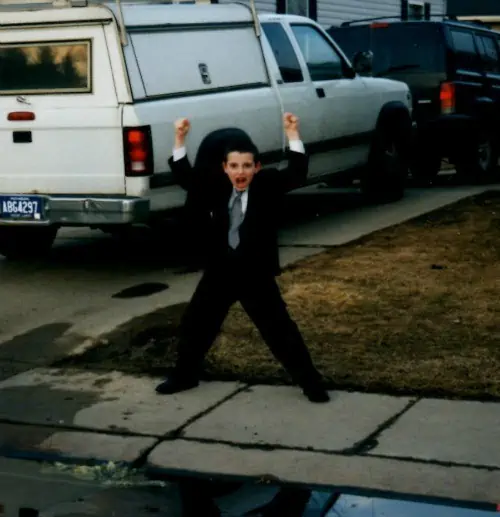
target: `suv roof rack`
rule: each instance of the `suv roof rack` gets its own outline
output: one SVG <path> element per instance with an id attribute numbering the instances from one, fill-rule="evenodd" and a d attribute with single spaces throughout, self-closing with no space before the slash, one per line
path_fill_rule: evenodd
<path id="1" fill-rule="evenodd" d="M 450 20 L 455 21 L 457 20 L 456 16 L 452 15 L 442 14 L 431 14 L 430 18 L 426 19 L 410 20 L 404 20 L 399 16 L 384 16 L 371 18 L 359 19 L 344 22 L 340 24 L 340 27 L 346 27 L 351 26 L 355 24 L 361 24 L 370 22 L 385 21 L 393 20 L 399 22 L 421 22 L 430 21 L 431 18 L 439 18 L 443 20 Z"/>

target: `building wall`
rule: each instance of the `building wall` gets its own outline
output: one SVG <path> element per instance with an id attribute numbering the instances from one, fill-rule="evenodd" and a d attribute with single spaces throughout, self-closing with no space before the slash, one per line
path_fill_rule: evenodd
<path id="1" fill-rule="evenodd" d="M 453 15 L 463 15 L 467 16 L 474 15 L 481 15 L 500 16 L 500 4 L 499 0 L 448 0 L 447 3 L 448 14 Z"/>
<path id="2" fill-rule="evenodd" d="M 359 19 L 375 17 L 388 17 L 395 16 L 399 17 L 401 13 L 401 0 L 317 0 L 318 22 L 327 27 L 334 25 L 339 25 L 343 22 L 355 19 Z M 445 0 L 431 0 L 431 14 L 444 14 L 446 10 Z"/>
<path id="3" fill-rule="evenodd" d="M 302 14 L 309 15 L 308 6 L 311 2 L 315 2 L 317 13 L 317 21 L 326 28 L 332 25 L 337 25 L 343 22 L 355 19 L 388 16 L 400 16 L 401 12 L 401 0 L 256 0 L 256 5 L 258 12 L 277 12 L 278 1 L 282 6 L 287 4 L 294 8 L 294 14 Z M 446 12 L 446 0 L 430 0 L 432 5 L 431 10 L 431 14 L 442 14 Z M 218 0 L 221 2 L 227 2 L 233 0 Z M 423 1 L 415 0 L 415 3 L 423 3 Z M 244 1 L 248 2 L 248 0 L 239 0 Z"/>
<path id="4" fill-rule="evenodd" d="M 255 4 L 256 6 L 257 12 L 267 12 L 276 13 L 276 0 L 255 0 Z M 235 1 L 233 0 L 219 0 L 221 4 L 222 3 Z M 248 0 L 237 0 L 243 3 L 248 3 Z"/>
<path id="5" fill-rule="evenodd" d="M 500 32 L 500 16 L 487 16 L 477 15 L 475 16 L 457 16 L 457 19 L 463 21 L 483 22 L 487 28 L 490 28 L 495 31 Z"/>

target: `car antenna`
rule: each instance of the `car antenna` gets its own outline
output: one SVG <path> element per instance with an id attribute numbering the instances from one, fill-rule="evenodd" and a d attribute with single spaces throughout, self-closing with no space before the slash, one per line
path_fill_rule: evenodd
<path id="1" fill-rule="evenodd" d="M 124 47 L 128 45 L 128 41 L 127 34 L 125 26 L 123 14 L 121 0 L 115 0 L 117 5 L 118 17 L 118 21 L 120 29 L 120 38 L 122 46 Z"/>

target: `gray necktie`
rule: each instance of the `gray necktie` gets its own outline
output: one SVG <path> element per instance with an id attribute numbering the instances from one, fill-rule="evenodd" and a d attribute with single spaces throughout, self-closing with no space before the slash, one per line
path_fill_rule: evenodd
<path id="1" fill-rule="evenodd" d="M 236 249 L 238 247 L 240 239 L 239 236 L 239 228 L 243 220 L 242 201 L 241 199 L 243 192 L 239 192 L 237 191 L 231 207 L 230 214 L 230 226 L 228 236 L 228 241 L 229 245 L 232 249 Z"/>

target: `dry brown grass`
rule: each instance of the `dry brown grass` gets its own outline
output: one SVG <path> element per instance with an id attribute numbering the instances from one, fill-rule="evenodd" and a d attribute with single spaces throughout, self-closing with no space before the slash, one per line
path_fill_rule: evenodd
<path id="1" fill-rule="evenodd" d="M 446 208 L 304 260 L 287 269 L 279 279 L 289 310 L 299 325 L 316 363 L 332 387 L 367 391 L 457 397 L 500 398 L 500 193 L 489 193 L 457 203 Z M 184 306 L 166 308 L 133 322 L 108 337 L 109 344 L 96 347 L 81 357 L 66 360 L 64 364 L 158 374 L 173 361 L 175 354 L 175 330 Z M 236 378 L 253 382 L 287 382 L 287 377 L 273 358 L 241 307 L 236 304 L 225 323 L 223 332 L 207 358 L 207 372 L 217 378 Z"/>

